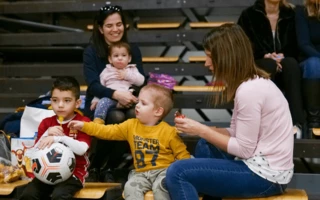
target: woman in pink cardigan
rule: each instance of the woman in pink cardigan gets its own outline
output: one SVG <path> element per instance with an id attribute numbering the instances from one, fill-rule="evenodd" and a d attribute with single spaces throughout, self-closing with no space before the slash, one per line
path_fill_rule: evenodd
<path id="1" fill-rule="evenodd" d="M 270 196 L 283 193 L 293 174 L 293 146 L 294 142 L 292 121 L 288 104 L 282 93 L 274 83 L 269 79 L 269 74 L 256 67 L 250 41 L 239 25 L 226 24 L 217 29 L 210 31 L 203 40 L 206 57 L 205 66 L 209 68 L 217 82 L 225 82 L 226 88 L 221 97 L 217 95 L 213 100 L 214 105 L 234 100 L 234 108 L 230 128 L 212 128 L 186 117 L 175 119 L 176 128 L 180 131 L 193 136 L 197 136 L 201 138 L 196 146 L 195 159 L 176 161 L 167 170 L 166 185 L 172 200 L 198 200 L 198 192 L 207 195 L 203 199 L 220 199 L 226 197 L 250 198 Z"/>

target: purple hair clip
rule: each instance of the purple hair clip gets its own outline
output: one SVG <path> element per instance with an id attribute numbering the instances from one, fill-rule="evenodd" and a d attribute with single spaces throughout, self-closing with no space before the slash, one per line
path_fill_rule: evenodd
<path id="1" fill-rule="evenodd" d="M 160 85 L 169 89 L 173 90 L 174 86 L 176 85 L 176 81 L 172 76 L 165 74 L 159 74 L 149 72 L 149 78 L 148 83 L 152 83 Z"/>

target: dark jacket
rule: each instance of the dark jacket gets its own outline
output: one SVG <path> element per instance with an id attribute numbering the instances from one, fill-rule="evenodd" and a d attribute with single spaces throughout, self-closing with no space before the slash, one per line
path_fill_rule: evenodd
<path id="1" fill-rule="evenodd" d="M 86 92 L 85 109 L 85 115 L 89 117 L 94 113 L 90 109 L 91 102 L 94 96 L 101 98 L 106 97 L 111 98 L 114 92 L 114 90 L 105 87 L 101 85 L 100 80 L 100 74 L 109 62 L 107 59 L 102 59 L 98 56 L 96 51 L 93 45 L 89 45 L 84 51 L 83 56 L 83 64 L 84 66 L 83 71 L 84 75 L 88 88 Z M 142 58 L 140 50 L 137 45 L 131 44 L 130 45 L 132 58 L 131 61 L 132 64 L 136 64 L 137 68 L 141 74 L 145 76 L 143 69 L 142 62 Z"/>
<path id="2" fill-rule="evenodd" d="M 284 6 L 280 6 L 280 10 L 279 17 L 277 24 L 276 32 L 275 37 L 275 43 L 274 41 L 271 26 L 266 14 L 265 9 L 264 0 L 257 0 L 253 6 L 251 6 L 243 11 L 239 18 L 238 23 L 243 29 L 251 41 L 252 42 L 255 59 L 259 59 L 263 58 L 265 54 L 274 52 L 279 53 L 283 53 L 285 57 L 292 57 L 297 58 L 298 52 L 296 37 L 295 22 L 295 13 L 293 9 Z"/>
<path id="3" fill-rule="evenodd" d="M 296 26 L 298 45 L 300 49 L 302 55 L 301 55 L 303 60 L 304 59 L 312 57 L 320 57 L 320 20 L 315 17 L 308 17 L 308 15 L 305 7 L 301 6 L 297 6 L 296 9 Z"/>

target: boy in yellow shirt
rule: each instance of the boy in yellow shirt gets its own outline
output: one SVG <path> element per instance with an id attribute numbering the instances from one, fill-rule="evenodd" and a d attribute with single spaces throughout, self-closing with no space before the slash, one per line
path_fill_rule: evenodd
<path id="1" fill-rule="evenodd" d="M 173 99 L 171 90 L 156 84 L 148 84 L 142 88 L 138 97 L 139 101 L 135 108 L 136 118 L 130 119 L 120 124 L 110 125 L 103 125 L 91 122 L 90 123 L 79 121 L 71 121 L 68 126 L 72 129 L 79 130 L 100 139 L 111 140 L 128 140 L 134 160 L 135 169 L 129 174 L 129 179 L 125 185 L 124 194 L 126 200 L 140 199 L 144 200 L 144 193 L 151 190 L 153 191 L 155 200 L 163 200 L 170 199 L 168 192 L 161 186 L 161 182 L 165 176 L 167 167 L 176 160 L 190 158 L 190 154 L 186 149 L 185 145 L 178 134 L 176 128 L 171 126 L 162 120 L 169 112 L 172 108 L 173 104 Z"/>

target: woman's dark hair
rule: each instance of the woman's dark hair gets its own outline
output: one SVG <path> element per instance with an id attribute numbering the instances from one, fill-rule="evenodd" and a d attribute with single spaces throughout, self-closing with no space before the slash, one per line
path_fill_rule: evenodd
<path id="1" fill-rule="evenodd" d="M 99 27 L 102 28 L 104 23 L 105 19 L 111 15 L 117 13 L 120 15 L 124 28 L 123 35 L 120 41 L 127 42 L 127 37 L 126 22 L 124 14 L 121 6 L 113 6 L 109 5 L 107 6 L 101 7 L 94 20 L 94 26 L 92 35 L 90 41 L 96 49 L 97 53 L 100 58 L 106 58 L 108 54 L 107 55 L 108 49 L 108 45 L 105 41 L 104 35 L 100 33 Z"/>

